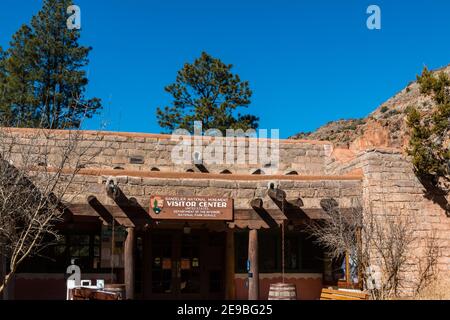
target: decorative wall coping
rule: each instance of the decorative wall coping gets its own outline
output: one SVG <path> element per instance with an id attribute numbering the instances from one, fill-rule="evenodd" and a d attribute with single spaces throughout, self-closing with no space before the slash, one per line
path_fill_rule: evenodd
<path id="1" fill-rule="evenodd" d="M 95 176 L 126 176 L 146 178 L 156 178 L 179 179 L 196 179 L 201 180 L 205 179 L 224 180 L 238 180 L 253 181 L 276 180 L 286 180 L 290 181 L 295 180 L 305 181 L 324 180 L 361 180 L 363 177 L 361 170 L 356 170 L 344 175 L 320 175 L 316 176 L 310 175 L 255 175 L 233 174 L 198 173 L 194 172 L 172 172 L 150 171 L 128 170 L 100 169 L 80 169 L 76 174 Z"/>

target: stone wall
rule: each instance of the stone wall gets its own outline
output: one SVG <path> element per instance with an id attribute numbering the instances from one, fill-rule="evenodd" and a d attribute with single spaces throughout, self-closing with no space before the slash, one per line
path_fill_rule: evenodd
<path id="1" fill-rule="evenodd" d="M 45 154 L 51 156 L 57 156 L 66 141 L 75 141 L 78 148 L 83 154 L 85 159 L 89 159 L 89 168 L 95 168 L 144 171 L 157 170 L 165 172 L 184 172 L 188 170 L 199 171 L 193 164 L 175 164 L 172 160 L 172 151 L 179 141 L 171 139 L 171 135 L 103 132 L 72 132 L 55 130 L 45 134 L 29 129 L 8 129 L 6 135 L 17 138 L 15 149 L 17 153 L 23 152 L 22 146 L 33 146 L 30 152 Z M 332 150 L 332 143 L 318 141 L 280 140 L 278 145 L 279 165 L 273 170 L 269 169 L 271 164 L 270 156 L 276 154 L 276 149 L 272 150 L 272 140 L 259 140 L 259 144 L 266 143 L 268 149 L 265 158 L 261 153 L 257 154 L 257 163 L 249 163 L 250 154 L 254 155 L 256 153 L 249 147 L 256 139 L 233 139 L 235 161 L 230 164 L 205 164 L 206 169 L 211 173 L 220 173 L 227 170 L 234 174 L 252 174 L 259 169 L 264 174 L 280 174 L 321 175 L 325 173 L 325 163 Z M 245 158 L 244 163 L 237 163 L 237 147 L 238 143 L 243 144 L 245 151 Z M 206 147 L 210 142 L 211 138 L 205 137 L 202 145 Z M 192 137 L 191 142 L 192 148 L 190 152 L 194 153 L 194 143 Z M 224 163 L 226 150 L 224 146 Z"/>
<path id="2" fill-rule="evenodd" d="M 365 212 L 371 212 L 376 216 L 383 217 L 394 217 L 398 219 L 407 219 L 411 222 L 415 240 L 410 249 L 406 272 L 403 276 L 408 280 L 404 291 L 410 295 L 417 281 L 419 269 L 425 264 L 425 255 L 427 239 L 436 237 L 440 252 L 437 268 L 441 274 L 450 274 L 450 219 L 449 214 L 439 202 L 438 196 L 428 192 L 414 174 L 412 165 L 400 150 L 388 149 L 369 149 L 358 154 L 356 158 L 339 165 L 330 161 L 328 170 L 335 174 L 344 174 L 358 168 L 363 171 L 362 196 Z"/>
<path id="3" fill-rule="evenodd" d="M 128 176 L 124 175 L 113 176 L 107 175 L 78 175 L 70 187 L 67 197 L 74 204 L 86 204 L 87 196 L 95 196 L 104 206 L 117 207 L 112 199 L 106 195 L 105 186 L 107 179 L 113 177 L 124 194 L 129 198 L 135 198 L 140 206 L 148 210 L 150 195 L 187 196 L 221 196 L 233 198 L 236 222 L 250 220 L 258 224 L 263 221 L 250 206 L 250 200 L 254 198 L 262 198 L 266 210 L 270 211 L 274 218 L 282 218 L 282 213 L 280 209 L 267 195 L 268 185 L 270 181 L 285 191 L 288 199 L 302 198 L 304 204 L 302 208 L 307 214 L 316 215 L 321 213 L 320 200 L 324 198 L 335 198 L 342 208 L 350 208 L 361 201 L 361 180 L 358 176 L 326 177 L 310 179 L 306 177 L 294 177 L 287 176 L 277 179 L 260 177 L 256 180 L 241 177 L 235 178 L 231 175 L 221 176 L 222 179 L 212 178 L 208 174 L 199 179 L 200 174 L 194 179 L 184 177 L 174 178 L 166 177 L 163 173 L 157 172 L 151 177 Z M 81 213 L 94 215 L 95 213 L 87 211 L 84 206 Z M 122 211 L 118 210 L 118 214 Z"/>
<path id="4" fill-rule="evenodd" d="M 271 184 L 285 191 L 288 199 L 302 198 L 304 204 L 302 209 L 321 211 L 320 200 L 324 198 L 335 198 L 343 208 L 351 208 L 361 197 L 361 175 L 334 176 L 326 174 L 326 165 L 333 150 L 332 146 L 329 142 L 290 140 L 258 140 L 257 143 L 266 143 L 269 148 L 268 153 L 279 155 L 279 167 L 269 168 L 273 163 L 261 161 L 257 164 L 249 162 L 249 156 L 256 152 L 251 146 L 257 140 L 240 138 L 234 139 L 236 153 L 237 144 L 245 145 L 246 162 L 225 164 L 205 164 L 203 170 L 194 164 L 177 164 L 172 161 L 172 152 L 179 141 L 172 141 L 172 137 L 167 135 L 81 131 L 46 130 L 3 128 L 0 132 L 3 147 L 11 147 L 11 154 L 8 160 L 16 166 L 32 167 L 35 172 L 45 171 L 53 167 L 59 167 L 59 159 L 69 146 L 75 148 L 70 152 L 69 163 L 64 166 L 70 170 L 76 167 L 80 170 L 64 199 L 73 204 L 87 205 L 88 196 L 95 196 L 101 204 L 110 206 L 115 210 L 118 206 L 106 196 L 105 185 L 108 178 L 113 177 L 126 197 L 135 199 L 142 208 L 147 209 L 150 195 L 224 196 L 233 198 L 237 217 L 243 219 L 258 220 L 249 203 L 254 198 L 263 198 L 265 210 L 272 210 L 274 214 L 280 214 L 280 210 L 267 195 L 268 185 Z M 190 138 L 188 145 L 195 151 L 194 140 Z M 205 137 L 204 145 L 210 143 L 211 138 Z M 269 149 L 275 141 L 276 150 Z M 85 214 L 86 208 L 80 211 Z"/>
<path id="5" fill-rule="evenodd" d="M 82 132 L 77 141 L 78 150 L 83 150 L 83 157 L 91 158 L 87 166 L 83 167 L 68 193 L 75 205 L 82 205 L 81 214 L 90 214 L 86 210 L 87 196 L 95 196 L 103 205 L 118 209 L 117 205 L 105 194 L 106 179 L 113 177 L 127 197 L 136 199 L 137 203 L 144 208 L 148 208 L 149 196 L 154 194 L 171 195 L 218 195 L 234 198 L 236 223 L 244 220 L 261 224 L 261 219 L 250 206 L 249 201 L 253 198 L 262 198 L 266 209 L 275 215 L 283 214 L 267 194 L 267 185 L 272 183 L 286 191 L 288 199 L 302 198 L 304 204 L 303 208 L 306 213 L 314 214 L 314 210 L 320 211 L 320 200 L 324 198 L 336 198 L 341 208 L 352 208 L 362 203 L 365 210 L 381 217 L 387 214 L 392 217 L 412 217 L 414 232 L 418 240 L 410 254 L 408 278 L 414 279 L 423 253 L 426 240 L 433 231 L 438 239 L 440 254 L 437 267 L 442 272 L 450 272 L 450 219 L 443 207 L 430 196 L 415 175 L 411 164 L 398 149 L 369 149 L 356 154 L 349 150 L 333 149 L 332 143 L 308 141 L 279 141 L 280 166 L 271 172 L 264 166 L 269 164 L 211 164 L 206 166 L 208 173 L 201 173 L 195 165 L 175 165 L 171 159 L 171 153 L 177 142 L 164 135 L 96 132 Z M 36 154 L 48 154 L 49 158 L 56 157 L 71 136 L 65 131 L 53 131 L 46 137 L 36 137 L 35 131 L 26 129 L 15 129 L 10 132 L 19 140 L 12 150 L 19 155 L 27 147 Z M 221 174 L 227 169 L 231 174 Z M 190 168 L 194 173 L 185 173 Z M 263 172 L 255 174 L 257 168 Z"/>

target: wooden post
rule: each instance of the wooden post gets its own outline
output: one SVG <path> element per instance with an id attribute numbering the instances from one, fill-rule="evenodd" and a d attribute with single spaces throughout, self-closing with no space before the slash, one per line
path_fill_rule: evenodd
<path id="1" fill-rule="evenodd" d="M 134 227 L 127 227 L 127 236 L 125 241 L 124 256 L 124 275 L 126 291 L 126 299 L 134 299 L 134 254 L 135 236 Z"/>
<path id="2" fill-rule="evenodd" d="M 256 229 L 251 229 L 249 232 L 248 256 L 248 259 L 250 264 L 250 268 L 249 272 L 251 277 L 249 275 L 248 282 L 248 300 L 259 300 L 259 280 L 258 257 L 258 235 Z"/>
<path id="3" fill-rule="evenodd" d="M 234 229 L 230 228 L 227 228 L 226 233 L 226 272 L 225 276 L 226 280 L 225 287 L 225 296 L 226 300 L 235 300 L 235 258 L 234 235 Z"/>

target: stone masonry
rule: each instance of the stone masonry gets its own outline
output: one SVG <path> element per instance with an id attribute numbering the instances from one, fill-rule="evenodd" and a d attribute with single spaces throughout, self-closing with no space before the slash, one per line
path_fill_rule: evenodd
<path id="1" fill-rule="evenodd" d="M 352 208 L 362 203 L 366 211 L 400 217 L 405 216 L 414 217 L 414 231 L 419 241 L 410 255 L 420 261 L 425 241 L 431 231 L 437 235 L 440 251 L 438 270 L 443 273 L 450 272 L 450 214 L 429 195 L 414 174 L 412 166 L 399 149 L 367 149 L 356 154 L 350 150 L 333 148 L 332 143 L 317 141 L 279 140 L 279 165 L 277 170 L 268 172 L 264 163 L 254 164 L 214 164 L 206 166 L 207 172 L 200 172 L 195 165 L 176 165 L 171 162 L 171 151 L 177 142 L 164 135 L 102 132 L 83 132 L 78 146 L 88 149 L 85 156 L 91 157 L 89 165 L 81 169 L 69 193 L 74 197 L 73 208 L 76 214 L 94 214 L 84 207 L 88 196 L 94 196 L 105 206 L 114 206 L 112 200 L 106 196 L 104 188 L 107 179 L 113 177 L 127 197 L 135 199 L 140 206 L 147 210 L 149 195 L 154 194 L 177 195 L 218 195 L 234 198 L 235 224 L 239 227 L 268 227 L 252 209 L 248 201 L 254 198 L 261 198 L 269 211 L 276 217 L 282 214 L 275 204 L 268 199 L 267 187 L 270 182 L 286 191 L 287 199 L 302 198 L 304 205 L 303 209 L 310 217 L 321 214 L 320 199 L 333 198 L 337 200 L 341 208 Z M 43 152 L 44 145 L 50 156 L 58 156 L 58 145 L 67 140 L 67 131 L 53 131 L 51 141 L 41 138 L 41 143 L 35 143 L 28 137 L 35 131 L 27 129 L 13 129 L 13 134 L 18 137 L 22 145 L 34 145 L 34 152 Z M 418 267 L 411 262 L 410 271 L 412 279 Z"/>
<path id="2" fill-rule="evenodd" d="M 362 196 L 366 211 L 370 210 L 375 215 L 387 215 L 399 218 L 403 217 L 411 221 L 415 240 L 409 253 L 410 260 L 406 278 L 411 280 L 411 287 L 405 288 L 410 295 L 421 265 L 425 262 L 424 254 L 427 241 L 430 237 L 435 237 L 439 250 L 437 269 L 444 277 L 450 276 L 450 214 L 442 204 L 438 196 L 426 190 L 414 173 L 412 165 L 399 149 L 380 149 L 372 148 L 359 153 L 354 159 L 340 164 L 330 161 L 328 168 L 335 174 L 342 174 L 359 168 L 363 170 Z"/>

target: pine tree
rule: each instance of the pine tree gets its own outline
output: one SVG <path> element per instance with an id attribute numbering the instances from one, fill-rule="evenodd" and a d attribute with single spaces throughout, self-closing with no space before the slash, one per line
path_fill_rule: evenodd
<path id="1" fill-rule="evenodd" d="M 417 77 L 421 93 L 432 97 L 436 104 L 430 116 L 421 114 L 416 108 L 411 107 L 408 113 L 407 123 L 411 130 L 411 134 L 408 152 L 412 157 L 413 164 L 416 171 L 421 177 L 430 179 L 436 183 L 442 178 L 447 181 L 450 181 L 450 119 L 450 79 L 444 72 L 440 72 L 437 76 L 425 68 L 420 76 Z"/>
<path id="2" fill-rule="evenodd" d="M 4 65 L 5 59 L 5 52 L 4 52 L 2 47 L 0 45 L 0 117 L 4 114 L 3 110 L 4 106 L 5 93 L 6 87 L 6 73 Z M 2 123 L 1 120 L 0 118 L 0 123 Z"/>
<path id="3" fill-rule="evenodd" d="M 232 65 L 226 65 L 222 61 L 204 52 L 191 64 L 187 63 L 178 73 L 175 82 L 164 89 L 173 96 L 173 102 L 171 106 L 167 106 L 163 109 L 157 107 L 157 117 L 159 125 L 167 131 L 182 128 L 193 132 L 194 121 L 201 121 L 204 130 L 213 128 L 218 129 L 224 133 L 226 129 L 256 129 L 258 125 L 258 118 L 252 115 L 235 114 L 237 107 L 248 107 L 252 93 L 249 87 L 248 81 L 241 81 L 239 75 L 231 73 Z"/>
<path id="4" fill-rule="evenodd" d="M 4 72 L 4 78 L 2 82 L 2 97 L 0 102 L 2 122 L 4 124 L 23 126 L 33 126 L 32 120 L 37 106 L 37 100 L 34 93 L 34 80 L 32 74 L 32 60 L 33 52 L 30 52 L 31 47 L 29 45 L 31 34 L 31 29 L 24 24 L 13 36 L 10 49 L 5 54 L 7 58 L 3 59 L 1 65 Z"/>
<path id="5" fill-rule="evenodd" d="M 5 70 L 4 98 L 0 102 L 0 108 L 2 119 L 11 125 L 28 126 L 35 126 L 47 128 L 64 128 L 79 127 L 82 119 L 92 117 L 101 107 L 100 99 L 96 98 L 90 99 L 85 99 L 85 90 L 88 82 L 84 68 L 89 64 L 87 57 L 92 48 L 80 46 L 78 42 L 80 35 L 79 30 L 69 30 L 66 23 L 69 16 L 66 12 L 68 6 L 72 5 L 72 0 L 45 0 L 42 9 L 32 19 L 30 27 L 24 26 L 17 31 L 2 62 Z"/>

